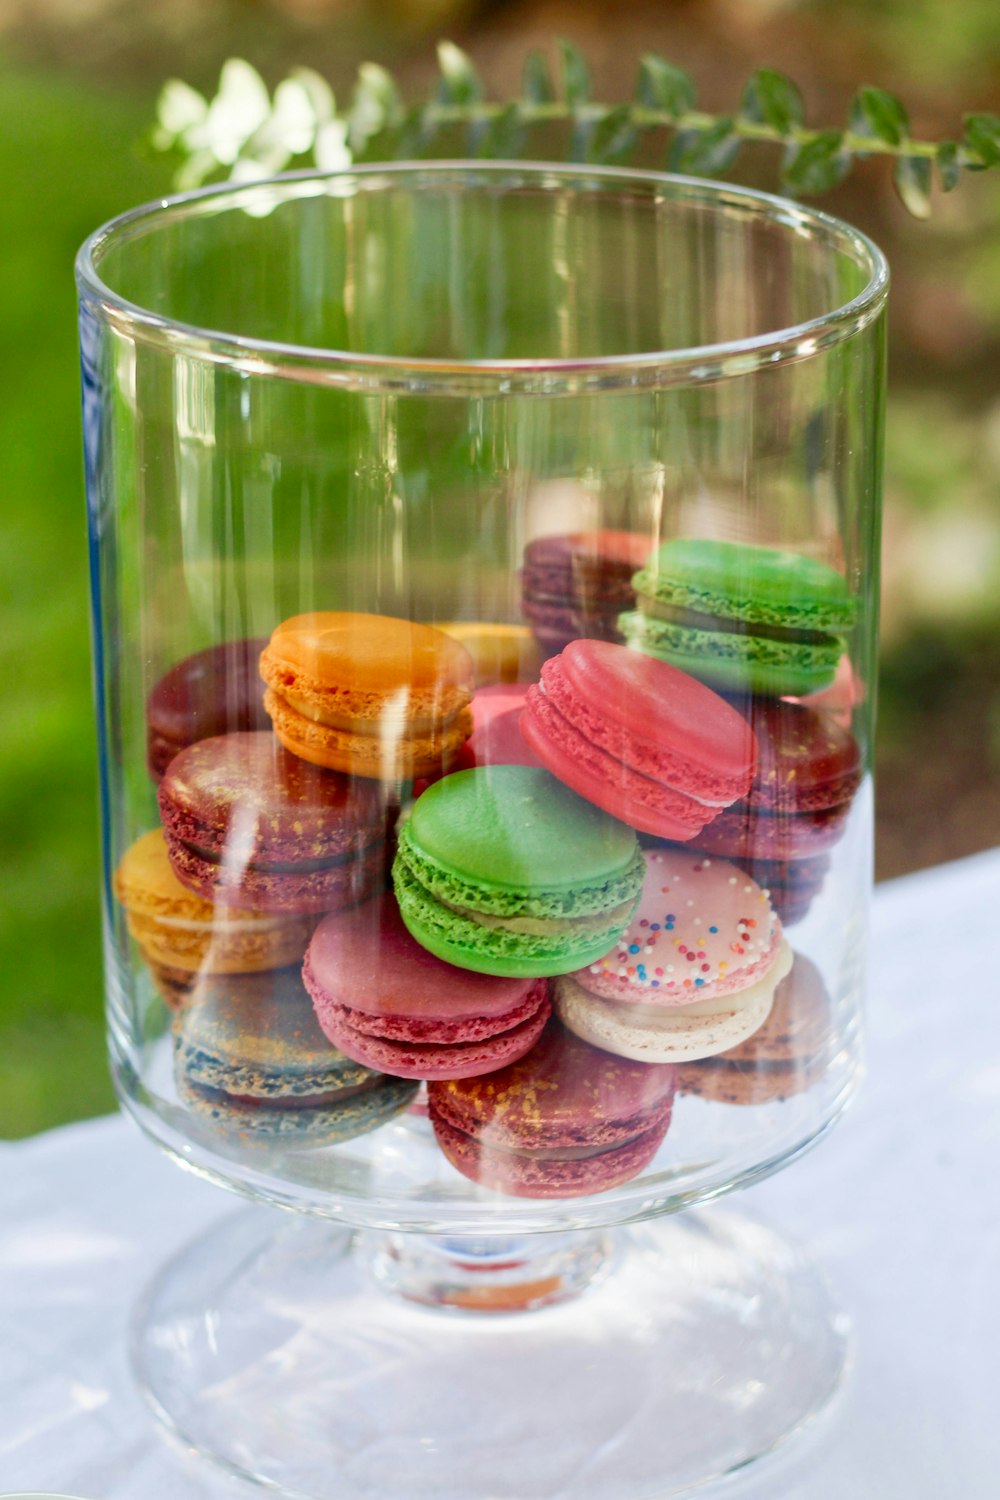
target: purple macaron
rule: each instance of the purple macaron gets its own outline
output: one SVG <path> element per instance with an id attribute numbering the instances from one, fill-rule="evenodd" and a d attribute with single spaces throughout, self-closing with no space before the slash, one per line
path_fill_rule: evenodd
<path id="1" fill-rule="evenodd" d="M 448 1160 L 466 1177 L 497 1192 L 533 1198 L 563 1198 L 607 1191 L 633 1178 L 649 1164 L 664 1138 L 670 1122 L 677 1072 L 673 1065 L 636 1062 L 600 1050 L 579 1039 L 553 1017 L 535 1048 L 519 1061 L 485 1077 L 431 1083 L 428 1092 L 429 1113 L 438 1143 Z"/>
<path id="2" fill-rule="evenodd" d="M 535 538 L 525 549 L 522 574 L 522 609 L 540 646 L 548 655 L 561 651 L 570 640 L 585 637 L 621 642 L 617 624 L 618 615 L 635 607 L 631 576 L 644 565 L 652 545 L 646 534 L 607 529 Z"/>
<path id="3" fill-rule="evenodd" d="M 210 901 L 267 911 L 308 912 L 331 911 L 363 901 L 386 883 L 386 822 L 395 809 L 387 807 L 381 783 L 318 768 L 284 750 L 272 733 L 238 732 L 201 740 L 172 759 L 160 784 L 158 797 L 170 861 L 180 882 Z"/>
<path id="4" fill-rule="evenodd" d="M 147 701 L 147 760 L 150 774 L 158 782 L 170 761 L 183 749 L 198 741 L 230 732 L 270 729 L 270 721 L 263 707 L 265 685 L 259 675 L 259 656 L 268 642 L 265 638 L 228 641 L 196 653 L 177 663 L 154 684 Z"/>

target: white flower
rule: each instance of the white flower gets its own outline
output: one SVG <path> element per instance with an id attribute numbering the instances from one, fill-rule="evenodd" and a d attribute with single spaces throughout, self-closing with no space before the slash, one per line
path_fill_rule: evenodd
<path id="1" fill-rule="evenodd" d="M 352 155 L 347 143 L 347 125 L 343 120 L 331 119 L 322 125 L 317 132 L 314 147 L 314 154 L 317 165 L 321 170 L 328 171 L 336 170 L 349 166 L 352 161 Z"/>

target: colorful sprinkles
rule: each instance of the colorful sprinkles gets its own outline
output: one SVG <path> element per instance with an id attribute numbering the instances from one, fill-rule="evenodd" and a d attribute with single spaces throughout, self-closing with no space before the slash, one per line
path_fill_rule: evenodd
<path id="1" fill-rule="evenodd" d="M 722 983 L 730 990 L 753 980 L 751 976 L 768 962 L 780 937 L 780 925 L 765 892 L 726 862 L 699 859 L 681 868 L 683 854 L 670 851 L 648 851 L 645 890 L 633 922 L 612 951 L 589 967 L 589 974 L 610 979 L 614 986 L 677 993 Z M 676 889 L 683 880 L 691 893 L 682 899 L 683 914 L 668 910 L 662 898 Z"/>

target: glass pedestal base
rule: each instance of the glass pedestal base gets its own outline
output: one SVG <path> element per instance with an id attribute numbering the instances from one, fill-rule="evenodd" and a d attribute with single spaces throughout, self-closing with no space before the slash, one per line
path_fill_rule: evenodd
<path id="1" fill-rule="evenodd" d="M 422 1236 L 355 1234 L 321 1221 L 250 1209 L 230 1218 L 167 1264 L 137 1310 L 132 1353 L 140 1384 L 161 1420 L 179 1437 L 225 1469 L 305 1500 L 656 1500 L 684 1493 L 766 1454 L 825 1406 L 837 1387 L 846 1356 L 846 1329 L 816 1272 L 798 1250 L 755 1223 L 717 1209 L 657 1220 L 611 1234 L 539 1235 L 512 1243 L 434 1241 Z"/>

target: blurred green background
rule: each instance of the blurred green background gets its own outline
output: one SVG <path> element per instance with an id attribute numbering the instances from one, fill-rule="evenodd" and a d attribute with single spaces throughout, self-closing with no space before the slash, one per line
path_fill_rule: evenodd
<path id="1" fill-rule="evenodd" d="M 1000 33 L 995 0 L 666 0 L 656 4 L 531 0 L 502 5 L 456 0 L 174 0 L 149 8 L 133 0 L 0 0 L 0 178 L 3 182 L 0 293 L 4 380 L 0 433 L 7 475 L 0 566 L 0 644 L 6 688 L 0 728 L 0 827 L 4 870 L 0 898 L 0 1136 L 16 1137 L 113 1107 L 104 1059 L 97 890 L 97 826 L 72 262 L 81 239 L 108 216 L 170 190 L 170 165 L 145 146 L 160 86 L 174 74 L 211 93 L 226 56 L 246 56 L 273 86 L 291 66 L 308 62 L 344 96 L 359 63 L 368 58 L 392 67 L 409 98 L 432 87 L 435 39 L 448 35 L 471 53 L 495 96 L 513 96 L 526 50 L 568 35 L 590 58 L 601 99 L 627 98 L 641 51 L 658 49 L 694 73 L 706 108 L 734 109 L 747 74 L 764 63 L 789 73 L 805 92 L 811 122 L 838 124 L 857 85 L 873 82 L 898 92 L 910 109 L 915 136 L 956 134 L 963 110 L 1000 110 Z M 894 199 L 886 163 L 873 158 L 823 203 L 869 232 L 888 252 L 894 275 L 884 574 L 884 630 L 879 747 L 878 875 L 885 877 L 1000 843 L 1000 172 L 967 178 L 924 225 L 909 218 Z M 751 158 L 735 176 L 771 185 L 768 161 Z"/>

